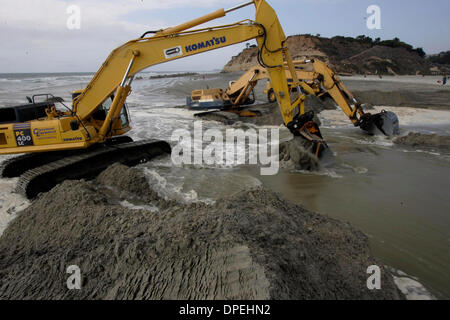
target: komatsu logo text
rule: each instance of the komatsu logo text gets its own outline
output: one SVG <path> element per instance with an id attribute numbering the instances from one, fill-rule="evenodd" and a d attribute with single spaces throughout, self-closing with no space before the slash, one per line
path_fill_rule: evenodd
<path id="1" fill-rule="evenodd" d="M 71 138 L 65 138 L 64 141 L 67 142 L 77 141 L 81 141 L 84 140 L 80 137 L 75 137 Z"/>
<path id="2" fill-rule="evenodd" d="M 225 36 L 218 38 L 214 37 L 210 40 L 209 40 L 195 44 L 190 45 L 185 47 L 187 53 L 188 52 L 196 51 L 198 50 L 207 48 L 220 45 L 221 44 L 223 44 L 227 42 L 226 36 Z"/>

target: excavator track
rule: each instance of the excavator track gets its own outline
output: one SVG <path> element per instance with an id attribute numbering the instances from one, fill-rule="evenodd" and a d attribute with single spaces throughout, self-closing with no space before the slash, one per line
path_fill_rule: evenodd
<path id="1" fill-rule="evenodd" d="M 145 140 L 141 141 L 121 144 L 117 145 L 104 145 L 79 154 L 61 158 L 61 159 L 36 167 L 25 172 L 20 177 L 15 191 L 29 199 L 33 199 L 40 193 L 49 191 L 55 186 L 65 180 L 90 179 L 94 178 L 109 166 L 117 162 L 130 166 L 134 166 L 146 162 L 159 155 L 171 153 L 171 147 L 167 142 L 156 140 Z"/>
<path id="2" fill-rule="evenodd" d="M 205 111 L 207 112 L 196 113 L 194 116 L 203 120 L 211 121 L 215 121 L 223 123 L 230 125 L 234 123 L 239 120 L 239 115 L 236 114 L 231 112 L 221 111 Z"/>
<path id="3" fill-rule="evenodd" d="M 88 152 L 92 152 L 92 150 L 100 146 L 94 146 L 89 149 L 73 150 L 62 151 L 46 152 L 27 154 L 5 160 L 0 165 L 0 176 L 6 178 L 11 178 L 18 177 L 28 171 L 47 164 L 61 159 L 75 155 L 79 155 Z M 105 145 L 110 146 L 126 143 L 133 142 L 131 138 L 127 136 L 121 136 L 119 137 L 115 137 L 105 142 Z"/>
<path id="4" fill-rule="evenodd" d="M 0 164 L 0 173 L 1 177 L 7 178 L 11 178 L 18 177 L 27 171 L 49 163 L 55 161 L 59 160 L 68 155 L 61 152 L 48 152 L 50 153 L 45 153 L 27 154 L 20 156 L 12 158 L 6 160 Z"/>

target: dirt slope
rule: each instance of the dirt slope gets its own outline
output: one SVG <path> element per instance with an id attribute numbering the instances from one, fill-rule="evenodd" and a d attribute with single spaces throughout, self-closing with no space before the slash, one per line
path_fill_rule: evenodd
<path id="1" fill-rule="evenodd" d="M 450 136 L 441 136 L 434 134 L 424 134 L 411 132 L 407 135 L 394 139 L 394 143 L 400 145 L 409 146 L 414 148 L 419 147 L 433 148 L 444 149 L 450 149 Z"/>

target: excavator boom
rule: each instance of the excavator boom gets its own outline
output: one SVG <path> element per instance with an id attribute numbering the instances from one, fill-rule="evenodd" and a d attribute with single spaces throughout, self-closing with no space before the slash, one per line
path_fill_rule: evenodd
<path id="1" fill-rule="evenodd" d="M 370 134 L 382 134 L 387 136 L 391 136 L 399 134 L 399 122 L 397 117 L 393 112 L 387 111 L 382 111 L 381 113 L 373 115 L 364 112 L 361 104 L 345 85 L 338 75 L 323 62 L 318 59 L 295 61 L 295 65 L 307 64 L 311 64 L 314 72 L 310 73 L 305 72 L 302 76 L 305 81 L 310 76 L 314 77 L 313 81 L 319 81 L 322 93 L 326 93 L 332 98 L 339 107 L 347 116 L 354 125 L 359 127 Z"/>

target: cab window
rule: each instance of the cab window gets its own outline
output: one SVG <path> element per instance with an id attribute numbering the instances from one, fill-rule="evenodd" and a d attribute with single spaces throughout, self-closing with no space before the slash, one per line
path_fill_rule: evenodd
<path id="1" fill-rule="evenodd" d="M 115 96 L 112 96 L 107 99 L 104 102 L 93 115 L 93 116 L 95 120 L 104 121 L 111 107 L 114 97 Z M 122 127 L 124 127 L 129 125 L 129 119 L 126 102 L 121 111 L 120 116 Z"/>

